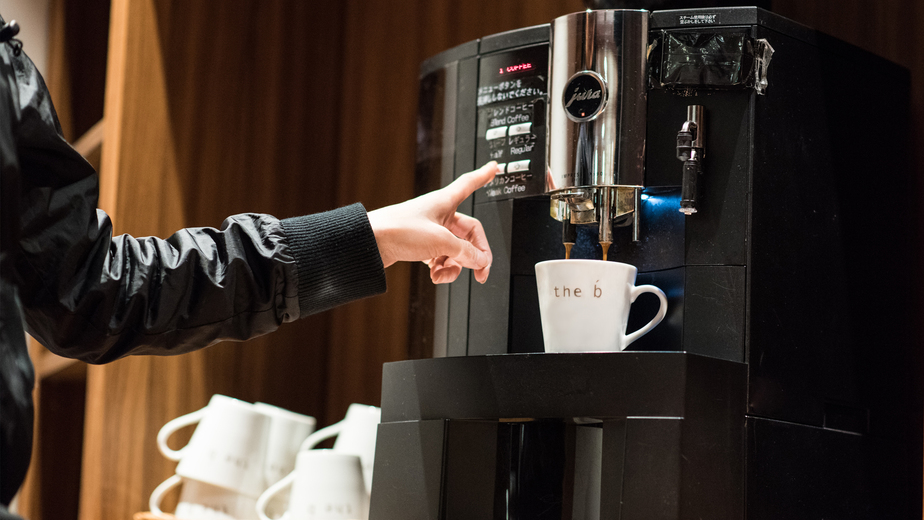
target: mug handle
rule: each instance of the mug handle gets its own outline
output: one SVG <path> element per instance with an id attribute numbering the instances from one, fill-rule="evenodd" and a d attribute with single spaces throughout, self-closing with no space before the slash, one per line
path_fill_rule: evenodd
<path id="1" fill-rule="evenodd" d="M 625 336 L 625 341 L 624 345 L 627 346 L 644 335 L 661 322 L 666 314 L 667 306 L 667 301 L 665 293 L 658 287 L 651 285 L 634 286 L 630 292 L 631 300 L 633 303 L 641 293 L 649 292 L 655 294 L 660 299 L 660 304 L 658 312 L 654 318 L 647 324 L 636 331 Z"/>
<path id="2" fill-rule="evenodd" d="M 274 520 L 267 516 L 266 511 L 267 506 L 274 496 L 293 483 L 297 472 L 293 471 L 268 488 L 261 494 L 256 503 L 256 512 L 261 520 Z M 286 519 L 288 516 L 288 512 L 285 512 L 278 520 Z"/>
<path id="3" fill-rule="evenodd" d="M 182 455 L 183 448 L 176 450 L 171 449 L 167 444 L 168 438 L 179 429 L 197 423 L 201 420 L 205 413 L 206 407 L 194 412 L 181 416 L 170 421 L 164 425 L 158 433 L 157 438 L 157 444 L 160 452 L 168 459 L 174 461 L 179 461 Z"/>
<path id="4" fill-rule="evenodd" d="M 324 428 L 313 433 L 306 438 L 301 445 L 299 451 L 309 450 L 313 448 L 322 441 L 337 435 L 342 431 L 345 421 L 341 421 L 330 426 Z"/>
<path id="5" fill-rule="evenodd" d="M 163 497 L 168 491 L 180 484 L 182 478 L 177 475 L 173 475 L 155 488 L 149 500 L 149 508 L 151 512 L 157 515 L 163 515 L 164 513 L 160 508 Z"/>

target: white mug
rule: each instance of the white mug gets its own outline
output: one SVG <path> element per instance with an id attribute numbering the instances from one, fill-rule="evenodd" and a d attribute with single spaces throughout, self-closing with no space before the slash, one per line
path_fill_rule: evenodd
<path id="1" fill-rule="evenodd" d="M 312 434 L 302 443 L 301 450 L 309 450 L 325 440 L 337 435 L 333 448 L 334 452 L 358 455 L 362 464 L 366 488 L 371 493 L 372 478 L 377 430 L 381 419 L 381 408 L 372 406 L 354 403 L 349 406 L 345 417 L 342 421 L 322 429 Z"/>
<path id="2" fill-rule="evenodd" d="M 265 457 L 263 473 L 264 480 L 263 487 L 266 488 L 274 484 L 293 471 L 297 454 L 302 443 L 315 429 L 316 421 L 314 417 L 296 413 L 273 405 L 257 402 L 254 408 L 270 417 L 270 426 L 265 449 Z M 281 493 L 269 506 L 270 514 L 280 513 L 285 510 L 288 499 L 287 493 Z"/>
<path id="3" fill-rule="evenodd" d="M 264 472 L 265 483 L 266 487 L 275 483 L 293 470 L 296 456 L 301 445 L 314 430 L 316 425 L 316 418 L 300 414 L 269 404 L 258 402 L 253 405 L 255 409 L 270 417 L 270 426 L 267 438 Z"/>
<path id="4" fill-rule="evenodd" d="M 172 489 L 182 484 L 179 500 L 174 515 L 177 519 L 188 520 L 257 520 L 255 499 L 227 489 L 190 479 L 185 479 L 177 475 L 173 475 L 157 487 L 152 494 L 149 501 L 149 507 L 151 512 L 157 515 L 163 515 L 161 504 L 165 495 Z"/>
<path id="5" fill-rule="evenodd" d="M 311 449 L 325 440 L 337 435 L 332 451 L 336 453 L 358 456 L 363 474 L 363 481 L 367 494 L 371 493 L 377 428 L 381 420 L 381 408 L 354 403 L 349 406 L 344 420 L 310 434 L 301 445 L 299 455 L 307 451 L 321 451 Z M 261 519 L 268 520 L 267 513 L 277 509 L 274 497 L 288 488 L 297 477 L 297 470 L 292 472 L 264 492 L 258 499 L 257 506 Z"/>
<path id="6" fill-rule="evenodd" d="M 247 402 L 216 394 L 205 408 L 177 418 L 164 425 L 158 434 L 157 441 L 160 450 L 167 459 L 179 461 L 176 471 L 177 475 L 228 489 L 255 498 L 266 489 L 264 474 L 266 448 L 271 425 L 271 417 Z M 167 440 L 177 429 L 199 423 L 188 444 L 179 450 L 172 450 L 167 445 Z"/>
<path id="7" fill-rule="evenodd" d="M 597 260 L 556 260 L 541 262 L 536 265 L 536 273 L 539 298 L 541 322 L 546 352 L 620 352 L 660 323 L 667 311 L 667 299 L 662 290 L 652 285 L 635 286 L 637 268 L 628 264 Z M 626 328 L 630 307 L 639 295 L 646 292 L 654 293 L 660 300 L 659 311 L 651 321 L 637 331 L 626 335 Z"/>
<path id="8" fill-rule="evenodd" d="M 290 499 L 288 507 L 280 520 L 363 520 L 368 518 L 369 496 L 363 481 L 363 472 L 359 456 L 353 454 L 341 453 L 331 449 L 314 449 L 299 452 L 294 472 L 269 488 L 257 501 L 256 511 L 261 520 L 270 520 L 265 511 L 266 504 L 273 499 L 275 494 L 291 485 Z"/>

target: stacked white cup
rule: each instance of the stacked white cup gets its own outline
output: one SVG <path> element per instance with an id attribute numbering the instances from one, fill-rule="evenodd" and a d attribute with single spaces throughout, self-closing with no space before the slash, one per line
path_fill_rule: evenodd
<path id="1" fill-rule="evenodd" d="M 260 520 L 271 520 L 275 516 L 269 506 L 278 500 L 278 495 L 291 487 L 291 498 L 285 511 L 281 516 L 281 520 L 364 520 L 368 518 L 369 499 L 372 483 L 372 474 L 377 430 L 381 419 L 381 408 L 353 403 L 348 409 L 346 416 L 342 421 L 311 434 L 302 444 L 294 470 L 269 488 L 259 497 L 256 507 Z M 337 435 L 333 449 L 312 449 L 321 442 Z"/>
<path id="2" fill-rule="evenodd" d="M 162 514 L 161 503 L 167 491 L 183 483 L 175 515 L 184 520 L 256 520 L 256 500 L 264 491 L 293 470 L 296 456 L 300 446 L 314 430 L 316 423 L 315 418 L 263 403 L 251 403 L 216 394 L 206 407 L 168 422 L 159 432 L 157 440 L 159 449 L 166 458 L 179 462 L 175 474 L 156 488 L 150 498 L 149 507 L 154 514 Z M 167 440 L 176 430 L 198 423 L 188 444 L 178 451 L 167 447 Z"/>

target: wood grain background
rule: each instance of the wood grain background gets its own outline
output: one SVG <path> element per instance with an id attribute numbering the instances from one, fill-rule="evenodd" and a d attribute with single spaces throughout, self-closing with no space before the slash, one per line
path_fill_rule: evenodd
<path id="1" fill-rule="evenodd" d="M 322 211 L 358 201 L 372 209 L 413 197 L 418 67 L 424 58 L 487 34 L 551 21 L 554 17 L 584 9 L 581 0 L 350 0 L 339 2 L 307 2 L 300 0 L 113 0 L 104 20 L 109 26 L 104 96 L 86 75 L 99 65 L 76 67 L 74 26 L 81 10 L 92 13 L 106 8 L 105 0 L 55 0 L 59 38 L 53 48 L 51 85 L 69 136 L 75 139 L 94 122 L 97 104 L 105 107 L 101 206 L 112 216 L 118 233 L 165 236 L 185 226 L 218 226 L 226 216 L 241 212 L 264 212 L 284 217 Z M 350 402 L 379 404 L 382 363 L 420 354 L 408 351 L 410 266 L 398 265 L 388 269 L 388 293 L 284 326 L 278 332 L 246 343 L 220 344 L 196 353 L 172 358 L 138 357 L 87 370 L 79 517 L 88 520 L 121 520 L 147 508 L 147 496 L 176 468 L 156 451 L 155 433 L 169 419 L 202 407 L 214 393 L 274 404 L 317 417 L 321 426 L 340 420 Z M 815 0 L 773 0 L 777 12 L 896 61 L 913 71 L 915 143 L 924 143 L 924 2 L 913 0 Z M 44 407 L 42 430 L 59 431 L 69 423 L 55 420 L 54 407 Z M 915 169 L 924 179 L 924 146 L 917 146 Z M 40 506 L 23 511 L 35 520 L 43 518 Z"/>
<path id="2" fill-rule="evenodd" d="M 112 5 L 105 106 L 106 134 L 102 151 L 102 206 L 113 216 L 118 232 L 164 236 L 184 226 L 218 225 L 225 216 L 240 212 L 266 212 L 282 217 L 327 210 L 360 200 L 369 210 L 412 197 L 418 64 L 428 56 L 481 35 L 543 22 L 580 8 L 579 2 L 515 3 L 494 5 L 374 2 L 318 3 L 295 1 L 206 2 L 115 0 Z M 270 403 L 315 416 L 325 425 L 340 419 L 351 402 L 379 404 L 382 363 L 407 358 L 409 265 L 388 269 L 389 293 L 292 324 L 269 336 L 241 344 L 223 344 L 179 358 L 132 358 L 89 370 L 80 509 L 80 518 L 121 518 L 145 508 L 150 491 L 173 472 L 175 465 L 164 460 L 153 445 L 156 432 L 165 421 L 203 406 L 214 393 Z"/>

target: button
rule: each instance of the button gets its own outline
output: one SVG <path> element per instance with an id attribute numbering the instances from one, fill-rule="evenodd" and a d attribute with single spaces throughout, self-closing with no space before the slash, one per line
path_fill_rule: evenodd
<path id="1" fill-rule="evenodd" d="M 497 170 L 496 175 L 501 175 L 505 173 L 505 171 L 506 163 L 501 163 L 497 165 Z"/>
<path id="2" fill-rule="evenodd" d="M 508 134 L 511 136 L 525 134 L 530 134 L 532 122 L 528 122 L 510 126 Z"/>
<path id="3" fill-rule="evenodd" d="M 486 135 L 486 139 L 489 140 L 505 137 L 507 134 L 508 126 L 503 126 L 505 127 L 500 127 L 494 128 L 487 130 Z"/>
<path id="4" fill-rule="evenodd" d="M 529 171 L 529 166 L 530 160 L 522 160 L 513 162 L 507 164 L 507 173 L 524 172 Z"/>

